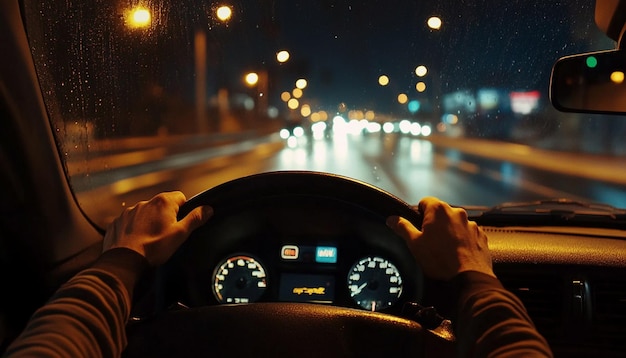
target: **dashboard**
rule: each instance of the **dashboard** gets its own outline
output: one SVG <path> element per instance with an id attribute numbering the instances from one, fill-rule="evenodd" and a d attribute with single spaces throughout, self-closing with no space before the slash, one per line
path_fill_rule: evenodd
<path id="1" fill-rule="evenodd" d="M 354 345 L 358 347 L 364 334 L 385 332 L 385 339 L 378 339 L 382 350 L 401 336 L 416 343 L 414 322 L 402 312 L 407 303 L 417 303 L 424 307 L 435 307 L 440 315 L 454 322 L 457 296 L 451 284 L 425 278 L 403 240 L 385 225 L 386 214 L 393 213 L 409 216 L 416 213 L 402 202 L 367 187 L 343 181 L 339 178 L 298 173 L 253 177 L 215 188 L 189 201 L 191 208 L 211 202 L 216 213 L 209 222 L 196 230 L 158 274 L 157 295 L 160 306 L 173 313 L 163 320 L 144 325 L 140 336 L 151 342 L 163 332 L 155 327 L 174 327 L 186 347 L 185 334 L 195 337 L 213 323 L 241 331 L 241 322 L 253 320 L 280 334 L 299 334 L 304 341 L 314 336 L 324 335 L 323 341 L 333 339 L 337 332 L 345 332 L 345 325 L 354 319 Z M 598 354 L 607 357 L 622 356 L 626 348 L 623 338 L 623 321 L 626 317 L 626 243 L 623 230 L 573 227 L 497 227 L 478 221 L 488 236 L 495 272 L 504 286 L 521 299 L 538 330 L 548 340 L 556 356 L 583 357 Z M 432 346 L 439 349 L 450 346 L 437 339 Z M 224 334 L 213 338 L 213 343 L 232 338 Z M 302 322 L 309 322 L 312 327 L 302 330 Z M 258 338 L 256 344 L 265 344 L 265 340 Z M 299 347 L 295 342 L 289 349 Z"/>
<path id="2" fill-rule="evenodd" d="M 421 272 L 403 241 L 389 230 L 381 220 L 377 220 L 362 212 L 356 212 L 346 203 L 337 202 L 323 207 L 307 198 L 298 198 L 298 209 L 285 202 L 278 206 L 267 206 L 260 210 L 261 203 L 223 219 L 218 218 L 211 226 L 198 229 L 174 259 L 179 270 L 174 282 L 178 296 L 172 298 L 186 306 L 195 307 L 211 305 L 263 302 L 296 302 L 329 305 L 392 313 L 400 312 L 404 303 L 417 301 L 421 298 L 423 282 Z"/>

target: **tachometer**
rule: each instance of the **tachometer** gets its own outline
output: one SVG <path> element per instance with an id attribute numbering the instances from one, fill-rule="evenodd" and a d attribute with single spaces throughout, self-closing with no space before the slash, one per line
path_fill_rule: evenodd
<path id="1" fill-rule="evenodd" d="M 213 292 L 218 302 L 223 303 L 245 303 L 254 302 L 258 300 L 264 292 L 267 286 L 267 278 L 265 269 L 261 263 L 256 259 L 250 256 L 244 255 L 237 255 L 225 259 L 215 270 L 213 277 Z"/>
<path id="2" fill-rule="evenodd" d="M 378 311 L 391 306 L 398 300 L 402 292 L 402 278 L 396 266 L 386 259 L 379 257 L 373 257 L 369 256 L 360 260 L 352 266 L 348 276 L 348 287 L 350 295 L 357 304 L 362 308 L 373 311 Z"/>

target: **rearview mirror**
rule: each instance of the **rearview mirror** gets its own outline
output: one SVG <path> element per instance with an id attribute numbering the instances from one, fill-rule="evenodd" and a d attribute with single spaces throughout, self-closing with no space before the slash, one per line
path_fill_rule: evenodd
<path id="1" fill-rule="evenodd" d="M 555 64 L 552 70 L 550 88 L 550 98 L 552 103 L 557 110 L 569 112 L 626 114 L 626 50 L 610 50 L 580 54 L 561 58 Z"/>

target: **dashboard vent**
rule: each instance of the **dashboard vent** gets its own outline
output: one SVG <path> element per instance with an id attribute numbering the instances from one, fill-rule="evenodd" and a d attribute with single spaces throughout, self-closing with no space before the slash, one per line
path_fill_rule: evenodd
<path id="1" fill-rule="evenodd" d="M 563 302 L 564 282 L 561 277 L 547 274 L 538 275 L 529 279 L 528 274 L 520 274 L 518 278 L 515 274 L 503 275 L 499 274 L 500 280 L 505 288 L 517 295 L 523 303 L 538 330 L 545 338 L 549 340 L 558 334 L 559 324 L 563 308 Z"/>
<path id="2" fill-rule="evenodd" d="M 622 280 L 599 279 L 595 281 L 592 287 L 593 301 L 593 311 L 592 313 L 594 340 L 602 346 L 626 347 L 626 333 L 624 326 L 626 319 L 626 281 Z"/>

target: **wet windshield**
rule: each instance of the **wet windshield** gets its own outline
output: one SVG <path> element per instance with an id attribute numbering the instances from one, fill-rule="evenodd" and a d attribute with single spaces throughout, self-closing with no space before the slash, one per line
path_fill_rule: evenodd
<path id="1" fill-rule="evenodd" d="M 238 0 L 218 2 L 189 0 L 25 2 L 28 34 L 44 98 L 74 192 L 86 215 L 102 227 L 125 206 L 165 190 L 182 190 L 188 197 L 230 179 L 265 171 L 297 169 L 331 172 L 353 177 L 380 187 L 413 204 L 429 194 L 457 205 L 493 205 L 508 202 L 563 198 L 626 207 L 626 119 L 618 116 L 560 113 L 553 109 L 547 96 L 551 66 L 559 57 L 580 52 L 615 48 L 615 43 L 602 34 L 594 24 L 594 1 L 365 1 L 325 0 L 316 1 Z"/>

